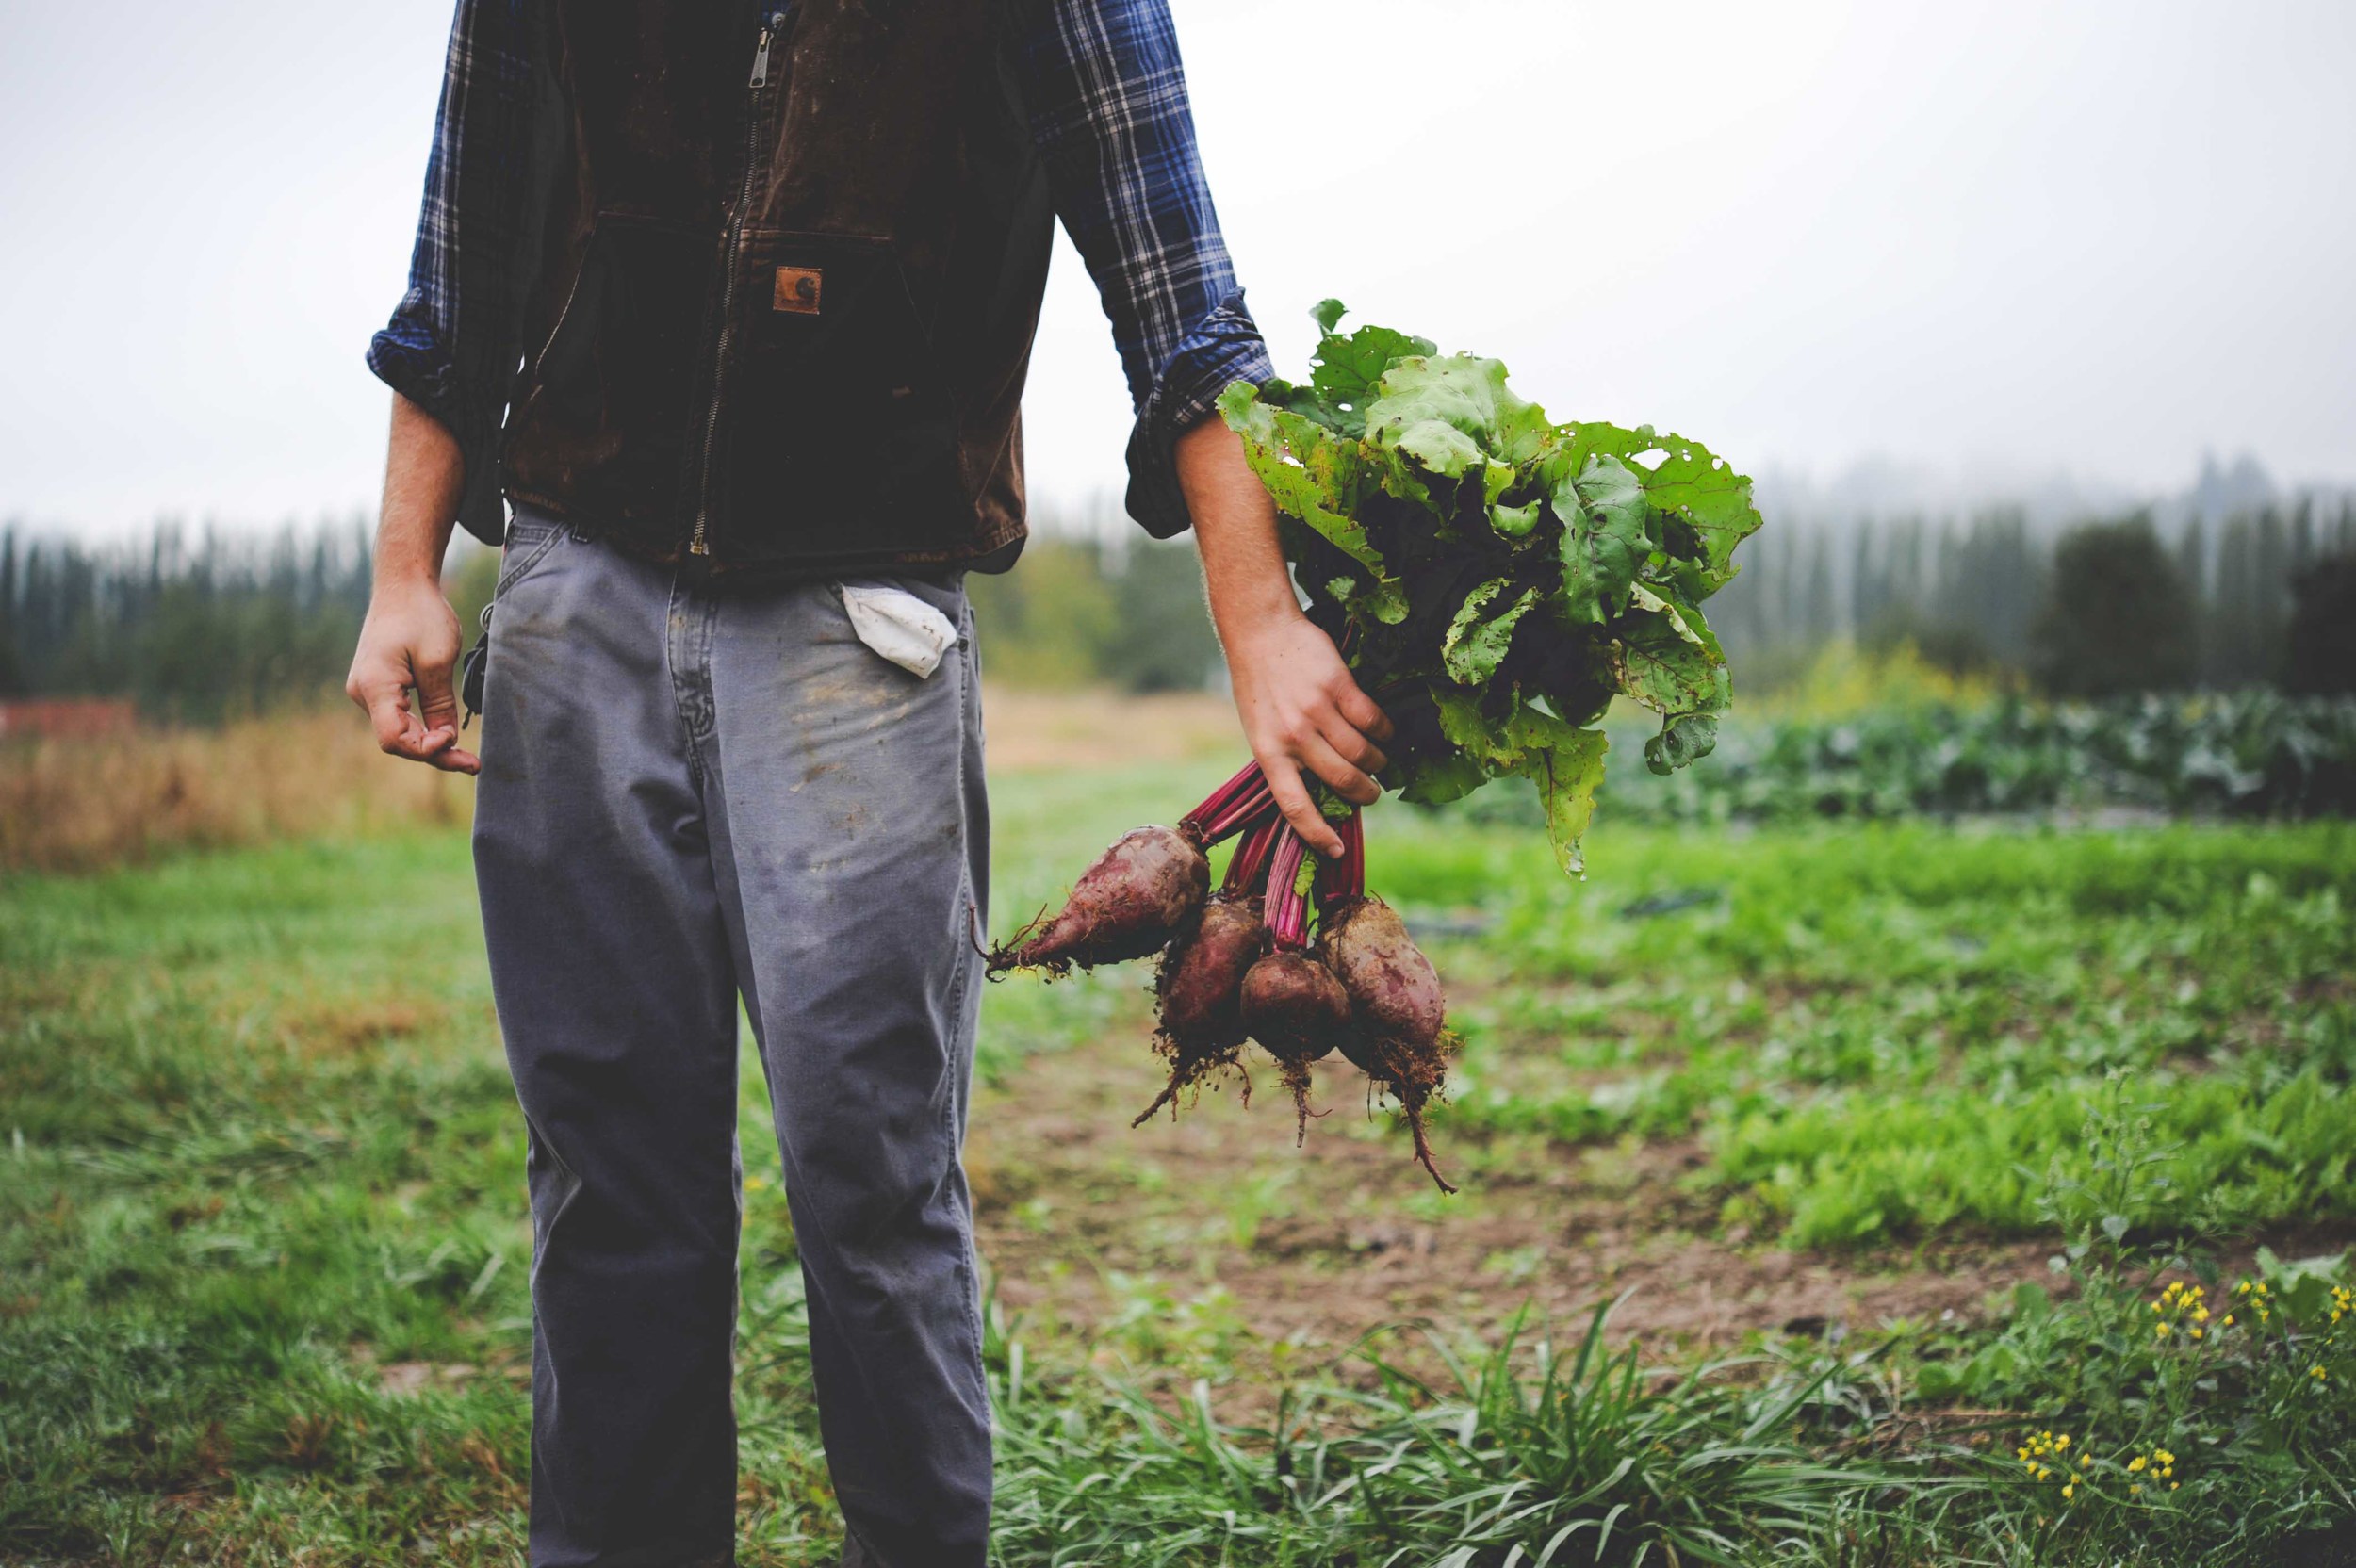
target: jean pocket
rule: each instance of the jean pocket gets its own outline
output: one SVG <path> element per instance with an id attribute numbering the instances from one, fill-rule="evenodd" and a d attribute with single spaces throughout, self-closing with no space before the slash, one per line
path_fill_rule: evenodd
<path id="1" fill-rule="evenodd" d="M 856 637 L 879 657 L 921 678 L 929 678 L 951 649 L 961 642 L 960 615 L 953 615 L 954 604 L 948 610 L 891 579 L 858 579 L 833 584 Z"/>
<path id="2" fill-rule="evenodd" d="M 511 522 L 500 567 L 492 596 L 494 606 L 566 536 L 567 529 L 560 523 L 518 518 Z"/>

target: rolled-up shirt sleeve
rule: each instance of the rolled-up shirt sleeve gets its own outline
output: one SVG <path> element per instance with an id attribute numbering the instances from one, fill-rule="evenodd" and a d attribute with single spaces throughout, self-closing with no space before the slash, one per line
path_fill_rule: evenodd
<path id="1" fill-rule="evenodd" d="M 367 363 L 379 379 L 449 428 L 460 445 L 466 471 L 459 521 L 485 542 L 498 543 L 504 524 L 498 457 L 499 439 L 520 348 L 523 289 L 529 273 L 532 204 L 539 169 L 533 96 L 535 63 L 528 0 L 457 0 L 407 286 L 388 323 L 370 340 Z"/>
<path id="2" fill-rule="evenodd" d="M 1246 308 L 1201 165 L 1178 45 L 1166 0 L 1034 0 L 1021 53 L 1025 106 L 1062 221 L 1095 282 L 1122 362 L 1137 417 L 1128 443 L 1128 511 L 1151 534 L 1167 538 L 1191 524 L 1176 475 L 1173 449 L 1178 435 L 1210 414 L 1219 393 L 1235 379 L 1265 383 L 1273 373 L 1262 336 Z"/>

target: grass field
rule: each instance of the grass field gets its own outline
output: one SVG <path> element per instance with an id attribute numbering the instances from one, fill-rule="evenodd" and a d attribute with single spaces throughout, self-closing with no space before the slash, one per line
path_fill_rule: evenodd
<path id="1" fill-rule="evenodd" d="M 1210 1093 L 1177 1118 L 1128 1130 L 1156 1086 L 1140 969 L 990 991 L 971 1160 L 991 1282 L 1004 1563 L 1500 1564 L 1511 1562 L 2334 1562 L 2356 1521 L 2356 1301 L 2344 1254 L 2356 1234 L 2356 833 L 2338 825 L 2056 832 L 1920 825 L 1730 834 L 1598 825 L 1586 883 L 1564 883 L 1530 832 L 1390 808 L 1370 820 L 1373 878 L 1426 932 L 1468 1043 L 1434 1134 L 1462 1197 L 1436 1194 L 1348 1070 L 1319 1072 L 1320 1119 L 1298 1152 L 1283 1097 Z M 460 831 L 417 827 L 386 836 L 236 849 L 79 878 L 18 877 L 0 903 L 0 1560 L 30 1563 L 514 1562 L 519 1551 L 528 1332 L 521 1128 L 501 1067 Z M 748 1176 L 741 1380 L 744 1562 L 828 1562 L 834 1526 L 805 1373 L 798 1283 L 758 1075 L 747 1070 L 742 1124 Z M 1226 769 L 1205 759 L 1010 774 L 999 783 L 995 925 L 1010 929 L 1123 825 L 1178 811 Z"/>

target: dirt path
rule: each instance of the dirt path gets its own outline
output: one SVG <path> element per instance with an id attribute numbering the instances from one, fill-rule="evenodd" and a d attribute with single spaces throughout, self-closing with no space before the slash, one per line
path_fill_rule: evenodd
<path id="1" fill-rule="evenodd" d="M 1468 1147 L 1436 1123 L 1443 1166 L 1463 1178 L 1460 1198 L 1439 1196 L 1387 1123 L 1364 1118 L 1365 1081 L 1345 1066 L 1320 1064 L 1317 1083 L 1330 1115 L 1311 1124 L 1305 1150 L 1294 1149 L 1292 1110 L 1268 1072 L 1247 1111 L 1233 1086 L 1134 1132 L 1127 1124 L 1159 1085 L 1141 1018 L 1083 1050 L 1036 1057 L 978 1105 L 970 1156 L 984 1249 L 1005 1306 L 1088 1332 L 1162 1314 L 1178 1332 L 1239 1328 L 1278 1355 L 1332 1355 L 1377 1326 L 1421 1318 L 1448 1331 L 1490 1329 L 1531 1300 L 1558 1326 L 1582 1322 L 1598 1299 L 1632 1292 L 1614 1320 L 1619 1331 L 1686 1346 L 1728 1347 L 1751 1330 L 1806 1332 L 1982 1314 L 1989 1295 L 2025 1278 L 2050 1282 L 2045 1244 L 1975 1245 L 1900 1256 L 1804 1254 L 1711 1236 L 1713 1207 L 1685 1182 L 1703 1157 L 1690 1143 L 1579 1149 L 1535 1140 Z"/>

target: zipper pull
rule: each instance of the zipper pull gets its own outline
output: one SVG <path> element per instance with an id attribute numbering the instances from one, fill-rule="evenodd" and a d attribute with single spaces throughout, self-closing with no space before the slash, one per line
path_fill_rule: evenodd
<path id="1" fill-rule="evenodd" d="M 778 24 L 778 16 L 773 15 L 764 18 L 760 34 L 749 87 L 758 89 L 767 84 L 772 43 Z"/>

